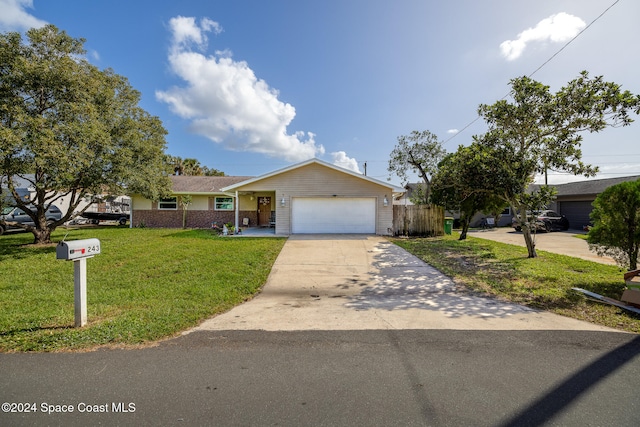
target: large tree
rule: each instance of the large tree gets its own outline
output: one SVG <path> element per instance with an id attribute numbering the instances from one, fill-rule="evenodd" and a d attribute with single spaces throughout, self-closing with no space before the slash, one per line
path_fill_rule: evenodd
<path id="1" fill-rule="evenodd" d="M 486 158 L 489 154 L 478 146 L 473 144 L 469 146 L 460 146 L 456 152 L 446 156 L 439 165 L 436 173 L 432 179 L 432 202 L 445 207 L 445 210 L 459 210 L 460 214 L 461 230 L 459 240 L 465 240 L 473 216 L 478 212 L 501 212 L 506 204 L 501 198 L 494 194 L 493 189 L 494 178 L 493 171 L 489 169 L 490 161 Z"/>
<path id="2" fill-rule="evenodd" d="M 156 199 L 167 194 L 171 186 L 163 164 L 166 132 L 158 118 L 151 116 L 139 106 L 140 94 L 122 77 L 109 70 L 99 70 L 84 58 L 83 39 L 74 39 L 50 24 L 42 28 L 28 30 L 26 43 L 20 34 L 13 32 L 0 35 L 0 171 L 14 200 L 10 202 L 25 211 L 33 219 L 34 225 L 21 227 L 33 233 L 36 243 L 49 243 L 51 231 L 69 219 L 84 198 L 102 194 L 141 193 L 147 198 Z M 64 197 L 70 207 L 60 220 L 48 224 L 44 214 L 49 206 L 57 204 Z M 26 180 L 34 190 L 33 198 L 27 202 L 18 197 L 12 178 L 18 176 Z"/>
<path id="3" fill-rule="evenodd" d="M 474 143 L 480 144 L 490 151 L 497 181 L 494 187 L 497 194 L 512 207 L 516 218 L 520 218 L 529 257 L 537 257 L 531 233 L 531 223 L 527 221 L 527 211 L 533 208 L 531 201 L 535 201 L 537 205 L 548 203 L 552 200 L 553 192 L 546 188 L 543 194 L 528 194 L 527 190 L 536 175 L 545 173 L 548 169 L 567 172 L 577 175 L 592 176 L 597 172 L 597 167 L 582 163 L 581 156 L 582 131 L 598 132 L 609 126 L 627 126 L 633 121 L 628 114 L 640 112 L 640 97 L 622 89 L 618 84 L 604 81 L 602 77 L 590 78 L 587 72 L 583 71 L 578 78 L 571 81 L 556 93 L 551 93 L 550 87 L 526 77 L 511 80 L 511 100 L 503 99 L 491 105 L 480 105 L 478 112 L 488 124 L 488 133 L 476 138 Z"/>
<path id="4" fill-rule="evenodd" d="M 609 187 L 598 196 L 593 204 L 594 208 L 590 216 L 594 226 L 588 233 L 588 241 L 590 249 L 595 251 L 600 255 L 610 255 L 622 267 L 627 267 L 629 271 L 637 268 L 640 246 L 640 180 L 629 182 L 625 182 Z"/>
<path id="5" fill-rule="evenodd" d="M 436 135 L 428 131 L 413 131 L 410 135 L 397 137 L 398 143 L 391 153 L 388 165 L 388 171 L 396 174 L 405 184 L 408 180 L 409 172 L 415 173 L 423 180 L 423 187 L 420 194 L 424 197 L 420 204 L 425 204 L 429 203 L 431 188 L 430 178 L 436 172 L 438 164 L 443 158 L 446 153 Z"/>

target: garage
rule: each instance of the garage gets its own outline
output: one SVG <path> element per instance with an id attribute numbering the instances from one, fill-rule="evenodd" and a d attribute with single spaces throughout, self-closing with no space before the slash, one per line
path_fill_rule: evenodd
<path id="1" fill-rule="evenodd" d="M 564 201 L 560 202 L 557 202 L 558 208 L 560 214 L 566 216 L 569 221 L 570 227 L 572 229 L 581 229 L 591 222 L 589 215 L 593 209 L 592 202 L 590 201 Z"/>
<path id="2" fill-rule="evenodd" d="M 292 199 L 291 224 L 293 234 L 376 234 L 376 198 L 372 197 L 352 198 L 315 198 L 297 197 Z"/>

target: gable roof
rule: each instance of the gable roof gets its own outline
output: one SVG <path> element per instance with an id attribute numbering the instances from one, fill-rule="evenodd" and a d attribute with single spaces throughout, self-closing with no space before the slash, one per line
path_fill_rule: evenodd
<path id="1" fill-rule="evenodd" d="M 562 184 L 556 186 L 558 192 L 556 196 L 592 195 L 597 195 L 601 193 L 609 187 L 624 182 L 640 179 L 640 175 L 635 176 L 621 177 L 593 180 L 588 180 Z"/>
<path id="2" fill-rule="evenodd" d="M 317 164 L 339 172 L 359 178 L 390 189 L 394 192 L 403 192 L 404 190 L 389 183 L 384 182 L 350 170 L 337 166 L 316 158 L 314 158 L 279 169 L 260 176 L 251 178 L 244 181 L 233 184 L 221 189 L 226 192 L 234 190 L 245 185 L 251 184 L 271 177 L 284 173 L 312 164 Z"/>
<path id="3" fill-rule="evenodd" d="M 246 176 L 177 176 L 171 175 L 170 179 L 172 183 L 172 194 L 223 194 L 222 188 L 228 186 L 244 181 L 251 178 Z"/>

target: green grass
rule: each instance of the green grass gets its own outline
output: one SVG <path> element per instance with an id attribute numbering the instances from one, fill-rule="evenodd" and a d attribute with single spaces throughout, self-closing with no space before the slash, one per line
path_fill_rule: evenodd
<path id="1" fill-rule="evenodd" d="M 625 287 L 622 271 L 617 267 L 537 250 L 538 258 L 528 258 L 526 248 L 473 237 L 458 241 L 459 233 L 449 236 L 435 238 L 391 239 L 392 241 L 472 290 L 490 294 L 506 300 L 629 332 L 640 333 L 640 318 L 616 307 L 589 301 L 570 288 L 579 287 L 612 298 L 619 299 Z"/>
<path id="2" fill-rule="evenodd" d="M 138 345 L 175 335 L 252 297 L 265 282 L 273 264 L 286 239 L 278 238 L 226 238 L 214 236 L 207 230 L 137 229 L 105 227 L 70 230 L 67 240 L 98 238 L 101 242 L 101 254 L 87 260 L 87 326 L 74 329 L 74 283 L 73 262 L 56 260 L 55 245 L 41 246 L 30 245 L 33 239 L 32 234 L 12 233 L 0 237 L 0 351 L 49 351 L 85 349 L 103 345 L 118 346 Z M 60 241 L 69 230 L 59 229 L 51 236 L 54 242 Z"/>

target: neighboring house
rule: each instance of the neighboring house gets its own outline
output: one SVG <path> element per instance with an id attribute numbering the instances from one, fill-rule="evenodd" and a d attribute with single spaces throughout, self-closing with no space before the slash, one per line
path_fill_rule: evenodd
<path id="1" fill-rule="evenodd" d="M 556 200 L 548 207 L 562 215 L 566 216 L 572 229 L 581 229 L 591 222 L 589 216 L 593 209 L 592 204 L 598 195 L 609 187 L 623 182 L 634 181 L 640 179 L 640 175 L 634 176 L 582 181 L 556 185 L 557 193 Z"/>
<path id="2" fill-rule="evenodd" d="M 34 190 L 31 186 L 31 183 L 26 179 L 16 176 L 12 178 L 14 186 L 17 193 L 23 201 L 28 202 L 31 198 L 31 196 Z M 13 196 L 9 192 L 7 183 L 1 180 L 0 185 L 0 195 L 6 203 L 11 203 L 13 200 Z M 32 175 L 29 177 L 33 177 Z"/>
<path id="3" fill-rule="evenodd" d="M 392 203 L 394 194 L 403 190 L 392 185 L 316 159 L 312 159 L 257 177 L 171 177 L 174 186 L 172 199 L 155 202 L 133 195 L 133 226 L 143 224 L 154 227 L 182 227 L 182 210 L 179 204 L 179 195 L 192 195 L 192 202 L 187 211 L 187 227 L 210 227 L 213 222 L 224 223 L 229 222 L 242 226 L 274 227 L 277 235 L 337 233 L 390 234 L 393 221 Z M 229 180 L 225 185 L 219 180 Z"/>
<path id="4" fill-rule="evenodd" d="M 422 191 L 420 187 L 422 187 L 426 184 L 422 183 L 409 183 L 404 186 L 404 192 L 400 194 L 397 194 L 394 200 L 393 204 L 395 205 L 410 206 L 414 204 L 411 200 L 417 194 Z"/>
<path id="5" fill-rule="evenodd" d="M 129 212 L 129 206 L 130 202 L 128 196 L 120 196 L 116 197 L 106 196 L 96 198 L 100 201 L 92 202 L 90 196 L 81 201 L 74 212 L 79 212 L 86 208 L 86 212 Z M 35 189 L 29 180 L 34 180 L 34 175 L 25 175 L 24 179 L 16 175 L 13 179 L 16 191 L 23 201 L 27 202 L 31 200 L 35 197 Z M 67 195 L 59 198 L 53 204 L 66 214 L 70 206 L 71 196 Z M 7 185 L 3 182 L 0 188 L 2 191 L 2 197 L 12 199 L 7 188 Z"/>
<path id="6" fill-rule="evenodd" d="M 589 216 L 593 208 L 592 204 L 598 195 L 611 186 L 624 182 L 640 179 L 640 175 L 633 176 L 581 181 L 562 184 L 553 185 L 557 190 L 557 197 L 547 208 L 565 216 L 569 220 L 570 228 L 580 230 L 591 223 Z M 411 204 L 410 200 L 411 194 L 418 184 L 408 184 L 404 187 L 408 192 L 394 200 L 394 204 Z M 500 215 L 498 226 L 510 226 L 512 217 L 509 206 Z M 476 213 L 472 219 L 471 226 L 476 227 L 480 226 L 489 214 L 485 213 Z M 446 212 L 445 215 L 449 215 L 457 219 L 459 218 L 459 212 Z M 541 184 L 533 184 L 529 187 L 529 191 L 536 191 Z"/>

